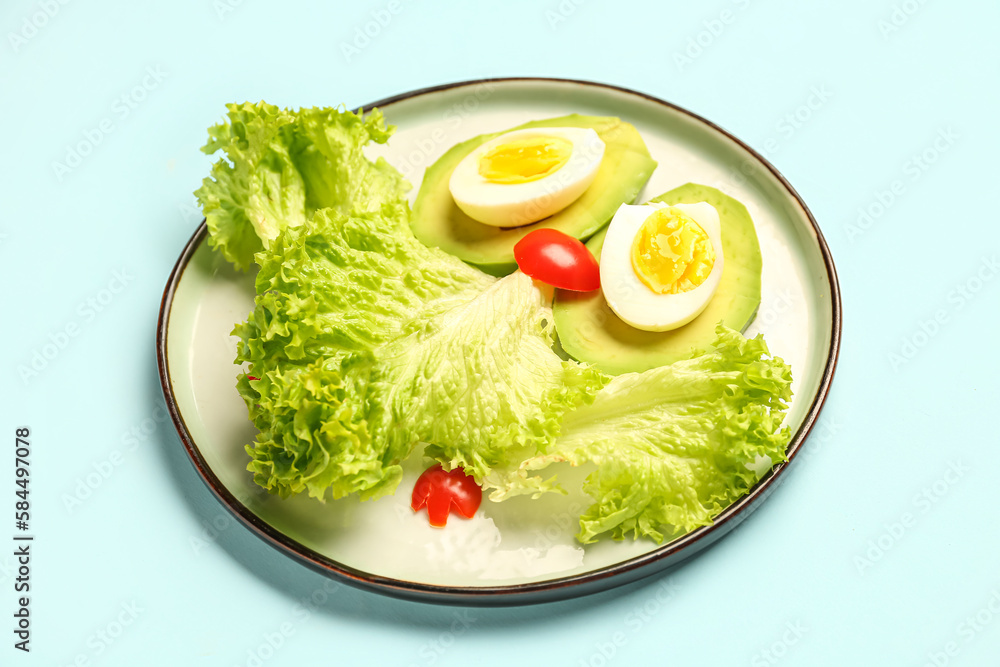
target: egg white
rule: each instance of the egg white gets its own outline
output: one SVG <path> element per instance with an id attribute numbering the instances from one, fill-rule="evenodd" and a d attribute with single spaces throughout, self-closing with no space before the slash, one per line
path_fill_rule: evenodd
<path id="1" fill-rule="evenodd" d="M 668 206 L 660 203 L 620 206 L 609 225 L 600 260 L 601 287 L 608 304 L 618 317 L 633 327 L 648 331 L 668 331 L 682 326 L 701 314 L 718 288 L 722 275 L 724 264 L 720 219 L 717 210 L 707 202 L 690 204 L 677 204 L 673 206 L 699 224 L 705 231 L 713 246 L 716 256 L 713 267 L 705 281 L 691 290 L 677 294 L 657 294 L 639 279 L 633 268 L 631 254 L 633 242 L 644 222 L 656 209 Z"/>
<path id="2" fill-rule="evenodd" d="M 589 128 L 547 128 L 543 127 L 509 132 L 484 143 L 469 154 L 456 166 L 449 180 L 449 187 L 456 205 L 470 217 L 484 224 L 499 227 L 517 227 L 536 222 L 560 211 L 581 196 L 597 175 L 606 146 L 594 130 Z M 563 138 L 572 144 L 571 156 L 562 167 L 550 175 L 526 183 L 504 184 L 490 182 L 479 173 L 479 162 L 481 157 L 497 146 L 514 140 L 531 138 L 535 136 L 551 136 Z"/>

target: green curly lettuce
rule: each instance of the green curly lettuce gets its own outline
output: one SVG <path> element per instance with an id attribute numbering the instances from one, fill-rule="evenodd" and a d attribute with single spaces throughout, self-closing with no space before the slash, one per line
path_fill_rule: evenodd
<path id="1" fill-rule="evenodd" d="M 330 209 L 318 211 L 307 226 L 285 228 L 259 257 L 255 311 L 233 332 L 241 337 L 237 362 L 251 365 L 238 387 L 260 432 L 255 444 L 247 448 L 257 484 L 284 496 L 304 491 L 317 498 L 358 493 L 363 499 L 393 492 L 401 474 L 400 464 L 420 441 L 429 443 L 426 452 L 450 468 L 460 466 L 481 481 L 496 467 L 515 469 L 524 458 L 538 454 L 558 433 L 563 414 L 588 401 L 606 381 L 605 375 L 588 366 L 561 359 L 553 352 L 552 314 L 532 280 L 520 272 L 497 281 L 438 249 L 422 246 L 404 225 L 396 224 L 398 211 L 386 205 L 382 213 L 344 215 Z"/>
<path id="2" fill-rule="evenodd" d="M 560 462 L 597 466 L 585 481 L 584 490 L 596 502 L 581 515 L 578 539 L 586 544 L 607 533 L 616 539 L 648 537 L 660 542 L 672 534 L 681 534 L 712 522 L 712 518 L 749 490 L 772 464 L 784 460 L 791 431 L 781 425 L 791 392 L 791 370 L 780 358 L 770 358 L 762 336 L 747 340 L 740 333 L 719 325 L 712 348 L 690 359 L 639 373 L 617 375 L 597 394 L 593 402 L 566 415 L 560 434 L 544 454 L 523 461 L 517 477 L 508 479 L 506 487 L 493 493 L 496 500 L 537 491 L 541 481 L 530 473 Z"/>
<path id="3" fill-rule="evenodd" d="M 239 269 L 248 269 L 255 253 L 264 250 L 283 228 L 303 225 L 316 210 L 331 207 L 343 212 L 380 210 L 383 204 L 401 204 L 409 186 L 399 173 L 382 159 L 371 162 L 361 152 L 368 142 L 385 143 L 395 128 L 386 126 L 381 111 L 374 110 L 366 116 L 331 108 L 311 108 L 292 112 L 261 102 L 227 105 L 226 121 L 208 129 L 209 139 L 202 151 L 210 155 L 220 151 L 225 155 L 213 165 L 211 174 L 195 193 L 201 205 L 210 234 L 208 241 Z"/>

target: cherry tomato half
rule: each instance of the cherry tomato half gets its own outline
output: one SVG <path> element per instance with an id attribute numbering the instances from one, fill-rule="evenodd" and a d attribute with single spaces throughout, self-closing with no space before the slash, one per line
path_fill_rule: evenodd
<path id="1" fill-rule="evenodd" d="M 473 477 L 465 474 L 463 469 L 459 468 L 446 472 L 439 463 L 423 472 L 414 486 L 411 501 L 411 508 L 416 512 L 426 506 L 431 526 L 442 527 L 446 525 L 449 513 L 453 511 L 467 518 L 471 518 L 479 507 L 482 499 L 482 490 L 476 483 Z"/>
<path id="2" fill-rule="evenodd" d="M 528 276 L 559 288 L 583 292 L 597 290 L 600 286 L 600 272 L 598 262 L 581 241 L 555 229 L 544 228 L 531 231 L 514 246 L 514 257 L 520 269 Z"/>

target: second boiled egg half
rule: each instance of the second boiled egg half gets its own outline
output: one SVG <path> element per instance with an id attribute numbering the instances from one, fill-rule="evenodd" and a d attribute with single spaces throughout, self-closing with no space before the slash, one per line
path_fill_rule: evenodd
<path id="1" fill-rule="evenodd" d="M 687 324 L 703 311 L 718 288 L 722 275 L 724 263 L 720 218 L 715 208 L 707 202 L 670 205 L 653 203 L 642 205 L 622 205 L 611 220 L 600 257 L 600 274 L 602 290 L 609 306 L 623 321 L 636 328 L 649 331 L 668 331 Z"/>
<path id="2" fill-rule="evenodd" d="M 558 128 L 545 127 L 507 132 L 477 147 L 456 166 L 450 178 L 449 187 L 456 205 L 471 218 L 487 225 L 499 227 L 515 227 L 533 223 L 556 213 L 575 201 L 590 185 L 596 176 L 605 150 L 605 144 L 593 129 L 568 127 Z"/>

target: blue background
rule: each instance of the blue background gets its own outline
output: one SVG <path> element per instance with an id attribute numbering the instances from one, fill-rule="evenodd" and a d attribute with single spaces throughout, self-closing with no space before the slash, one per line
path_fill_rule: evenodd
<path id="1" fill-rule="evenodd" d="M 13 432 L 17 425 L 32 428 L 32 653 L 13 650 L 13 549 L 0 549 L 0 663 L 50 665 L 544 664 L 571 665 L 637 664 L 706 665 L 986 664 L 1000 653 L 1000 532 L 996 521 L 998 316 L 997 129 L 1000 6 L 993 2 L 722 0 L 700 3 L 575 0 L 505 3 L 376 1 L 341 3 L 188 0 L 165 3 L 14 1 L 0 8 L 3 158 L 0 162 L 0 235 L 3 434 L 10 447 L 0 460 L 0 525 L 13 524 Z M 232 520 L 198 480 L 164 414 L 154 363 L 154 328 L 161 292 L 174 261 L 200 219 L 192 195 L 211 162 L 197 150 L 227 102 L 264 99 L 282 106 L 360 104 L 420 87 L 470 78 L 533 74 L 588 79 L 630 87 L 677 103 L 727 128 L 773 160 L 812 208 L 838 262 L 845 309 L 844 340 L 837 376 L 818 429 L 776 493 L 738 531 L 670 575 L 597 596 L 539 607 L 467 610 L 410 603 L 339 587 L 275 552 Z M 93 148 L 73 161 L 68 153 L 82 142 Z"/>

